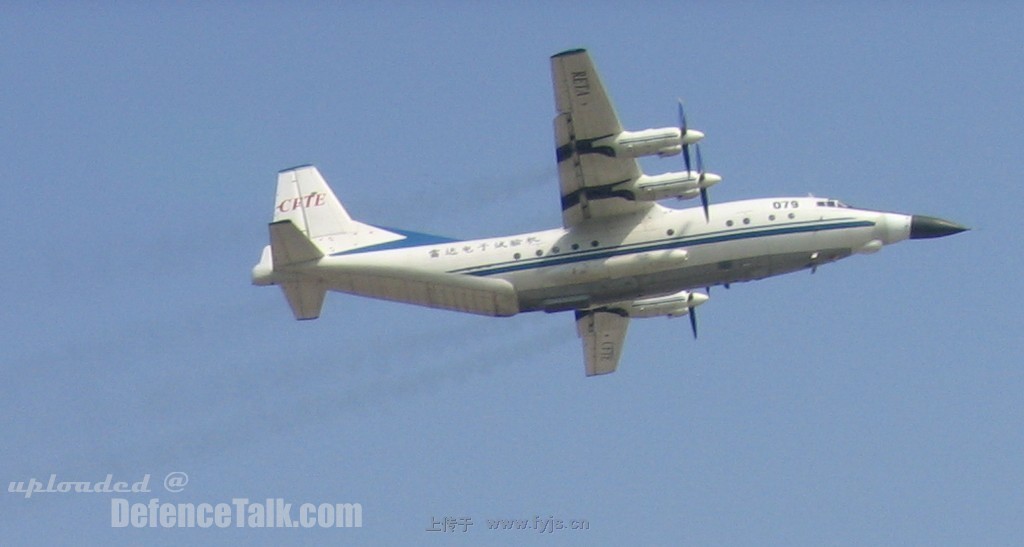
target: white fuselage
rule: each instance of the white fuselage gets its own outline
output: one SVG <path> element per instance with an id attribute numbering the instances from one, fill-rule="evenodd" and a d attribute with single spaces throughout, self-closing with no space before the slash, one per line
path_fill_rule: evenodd
<path id="1" fill-rule="evenodd" d="M 458 274 L 505 279 L 515 287 L 520 311 L 561 311 L 635 300 L 701 287 L 753 280 L 814 267 L 858 253 L 868 253 L 910 237 L 911 216 L 850 208 L 830 199 L 804 197 L 755 199 L 712 205 L 708 221 L 700 208 L 678 210 L 657 205 L 641 217 L 603 218 L 601 222 L 501 237 L 428 244 L 380 250 L 371 247 L 325 256 L 313 266 L 330 289 L 359 293 L 347 286 L 331 283 L 331 270 L 357 264 L 385 264 L 441 274 Z"/>
<path id="2" fill-rule="evenodd" d="M 709 205 L 708 189 L 723 179 L 705 170 L 698 143 L 705 135 L 689 128 L 680 102 L 678 126 L 638 131 L 624 130 L 588 52 L 573 48 L 550 57 L 556 109 L 554 128 L 562 228 L 498 237 L 460 241 L 369 225 L 352 218 L 314 165 L 296 166 L 279 172 L 272 221 L 268 226 L 270 239 L 252 273 L 253 284 L 280 286 L 296 320 L 318 319 L 328 290 L 485 316 L 509 316 L 528 311 L 573 311 L 588 376 L 607 374 L 616 370 L 630 318 L 689 315 L 692 331 L 697 336 L 696 308 L 709 300 L 708 295 L 692 289 L 759 279 L 819 266 L 858 253 L 871 253 L 901 240 L 943 237 L 968 229 L 941 218 L 855 209 L 833 200 L 810 197 L 757 199 Z M 686 170 L 649 175 L 642 172 L 638 157 L 681 155 Z M 702 207 L 680 210 L 660 206 L 658 200 L 698 198 Z"/>

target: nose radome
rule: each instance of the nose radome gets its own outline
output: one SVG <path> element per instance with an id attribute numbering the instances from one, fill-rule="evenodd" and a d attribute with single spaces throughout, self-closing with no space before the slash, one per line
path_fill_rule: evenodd
<path id="1" fill-rule="evenodd" d="M 968 230 L 969 228 L 947 220 L 923 215 L 913 215 L 911 219 L 910 235 L 910 239 L 922 239 L 942 237 L 959 233 Z"/>

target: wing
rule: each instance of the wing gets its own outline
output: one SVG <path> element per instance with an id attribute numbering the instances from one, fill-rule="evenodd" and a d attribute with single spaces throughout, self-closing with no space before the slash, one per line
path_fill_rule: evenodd
<path id="1" fill-rule="evenodd" d="M 578 335 L 582 339 L 586 368 L 586 376 L 592 376 L 611 373 L 615 371 L 620 358 L 624 340 L 629 322 L 629 318 L 624 311 L 604 308 L 600 310 L 581 310 L 576 312 L 576 318 Z"/>
<path id="2" fill-rule="evenodd" d="M 652 206 L 651 202 L 633 201 L 628 193 L 621 192 L 621 188 L 641 176 L 641 169 L 633 157 L 615 157 L 614 149 L 608 145 L 623 129 L 590 57 L 584 49 L 560 52 L 551 58 L 556 107 L 558 113 L 554 122 L 564 227 L 570 227 L 589 219 L 645 211 Z"/>

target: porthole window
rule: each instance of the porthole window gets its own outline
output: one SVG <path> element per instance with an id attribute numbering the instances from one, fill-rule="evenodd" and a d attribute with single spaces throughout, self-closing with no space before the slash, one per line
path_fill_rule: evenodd
<path id="1" fill-rule="evenodd" d="M 556 246 L 552 248 L 552 253 L 555 254 L 560 252 L 560 248 L 557 246 Z"/>
<path id="2" fill-rule="evenodd" d="M 539 257 L 542 256 L 543 256 L 543 251 L 541 250 L 537 250 L 535 254 Z"/>
<path id="3" fill-rule="evenodd" d="M 578 250 L 579 248 L 579 244 L 577 243 L 573 243 L 571 246 L 572 250 Z"/>
<path id="4" fill-rule="evenodd" d="M 773 214 L 771 215 L 769 215 L 769 220 L 772 221 L 776 220 L 776 216 Z"/>
<path id="5" fill-rule="evenodd" d="M 750 219 L 748 218 L 744 218 L 742 223 L 746 225 L 750 223 Z"/>
<path id="6" fill-rule="evenodd" d="M 519 260 L 521 258 L 521 254 L 520 253 L 516 253 L 513 255 L 514 259 Z"/>
<path id="7" fill-rule="evenodd" d="M 599 244 L 600 243 L 596 240 L 594 240 L 590 242 L 592 247 L 597 247 Z"/>
<path id="8" fill-rule="evenodd" d="M 675 232 L 673 229 L 668 229 L 666 233 L 667 233 L 668 236 L 673 236 Z"/>
<path id="9" fill-rule="evenodd" d="M 735 224 L 734 223 L 732 220 L 728 220 L 726 223 L 726 226 L 731 227 Z"/>
<path id="10" fill-rule="evenodd" d="M 788 216 L 789 219 L 793 219 L 795 218 L 795 214 L 793 213 L 789 213 Z"/>

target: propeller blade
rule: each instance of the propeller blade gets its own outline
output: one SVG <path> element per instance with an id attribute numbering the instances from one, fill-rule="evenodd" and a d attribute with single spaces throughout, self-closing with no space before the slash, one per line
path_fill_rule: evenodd
<path id="1" fill-rule="evenodd" d="M 680 128 L 684 135 L 687 128 L 687 124 L 685 116 L 684 108 L 682 99 L 678 97 L 678 114 L 680 122 Z"/>
<path id="2" fill-rule="evenodd" d="M 682 99 L 678 99 L 678 110 L 679 126 L 681 134 L 681 138 L 682 154 L 684 159 L 685 167 L 688 173 L 691 169 L 691 159 L 689 151 L 689 145 L 685 143 L 685 139 L 687 131 L 687 124 Z"/>
<path id="3" fill-rule="evenodd" d="M 705 214 L 706 222 L 709 222 L 709 209 L 708 196 L 707 189 L 702 187 L 700 190 L 700 196 L 704 213 Z"/>
<path id="4" fill-rule="evenodd" d="M 687 297 L 687 306 L 689 318 L 693 334 L 695 341 L 697 338 L 697 321 L 695 313 L 694 301 L 695 297 L 693 292 L 690 292 Z"/>
<path id="5" fill-rule="evenodd" d="M 697 167 L 699 174 L 698 183 L 701 184 L 705 181 L 705 173 L 699 144 L 695 144 L 695 150 Z M 707 189 L 701 185 L 700 190 L 700 196 L 702 205 L 706 220 L 706 222 L 709 222 L 709 201 Z"/>

